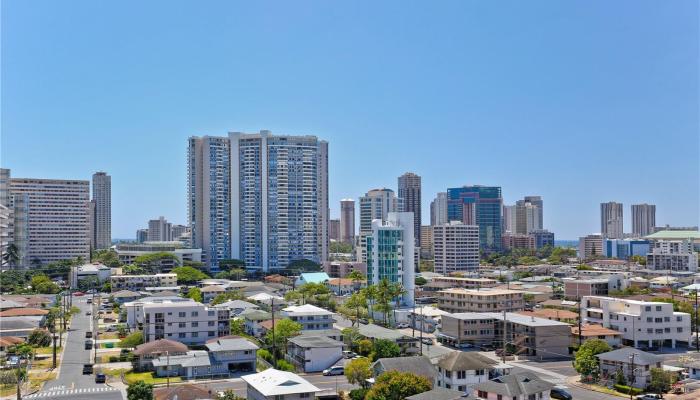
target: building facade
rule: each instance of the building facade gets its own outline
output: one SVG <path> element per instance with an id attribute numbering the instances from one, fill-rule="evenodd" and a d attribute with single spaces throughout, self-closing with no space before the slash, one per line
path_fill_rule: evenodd
<path id="1" fill-rule="evenodd" d="M 632 233 L 637 237 L 642 237 L 653 233 L 656 222 L 655 216 L 656 206 L 644 203 L 645 204 L 635 204 L 631 206 L 632 224 Z"/>
<path id="2" fill-rule="evenodd" d="M 340 220 L 338 219 L 330 219 L 329 222 L 329 240 L 336 241 L 340 241 Z"/>
<path id="3" fill-rule="evenodd" d="M 430 222 L 431 226 L 442 225 L 448 222 L 447 213 L 447 192 L 438 192 L 436 198 L 431 202 L 430 207 Z"/>
<path id="4" fill-rule="evenodd" d="M 218 259 L 233 258 L 245 260 L 247 268 L 265 271 L 286 268 L 292 261 L 305 259 L 320 263 L 327 258 L 329 237 L 328 182 L 328 143 L 313 136 L 293 136 L 273 135 L 268 130 L 253 134 L 233 132 L 226 137 L 190 137 L 189 155 L 189 212 L 193 246 L 202 248 L 205 261 L 212 269 L 218 269 Z"/>
<path id="5" fill-rule="evenodd" d="M 479 227 L 476 225 L 465 225 L 458 221 L 453 221 L 449 223 L 432 227 L 433 239 L 434 267 L 434 272 L 446 275 L 455 272 L 459 272 L 474 271 L 478 270 L 480 258 L 479 245 Z"/>
<path id="6" fill-rule="evenodd" d="M 377 284 L 384 278 L 393 283 L 401 283 L 406 293 L 402 297 L 402 304 L 412 306 L 414 302 L 415 272 L 415 250 L 413 232 L 413 213 L 407 212 L 392 212 L 387 215 L 386 223 L 377 219 L 372 222 L 372 234 L 366 237 L 367 261 L 367 276 L 368 284 Z"/>
<path id="7" fill-rule="evenodd" d="M 521 311 L 524 307 L 524 292 L 504 289 L 489 289 L 479 290 L 454 288 L 444 290 L 437 292 L 438 307 L 442 310 L 452 313 L 467 312 L 488 312 L 511 311 Z"/>
<path id="8" fill-rule="evenodd" d="M 413 172 L 408 172 L 398 177 L 398 196 L 402 209 L 398 211 L 407 212 L 414 212 L 414 235 L 415 243 L 418 247 L 421 242 L 421 177 Z"/>
<path id="9" fill-rule="evenodd" d="M 355 232 L 355 201 L 352 199 L 342 199 L 340 205 L 341 209 L 340 226 L 340 241 L 347 244 L 354 244 Z"/>
<path id="10" fill-rule="evenodd" d="M 548 246 L 555 247 L 555 238 L 554 233 L 544 229 L 530 231 L 530 235 L 534 236 L 535 242 L 535 247 L 538 249 Z"/>
<path id="11" fill-rule="evenodd" d="M 157 219 L 149 220 L 148 224 L 148 228 L 147 241 L 152 242 L 168 242 L 173 241 L 172 228 L 172 224 L 166 220 L 162 215 Z"/>
<path id="12" fill-rule="evenodd" d="M 421 225 L 421 240 L 419 244 L 420 248 L 420 254 L 421 258 L 428 259 L 433 259 L 433 227 L 430 225 Z"/>
<path id="13" fill-rule="evenodd" d="M 598 234 L 594 234 L 592 235 L 588 235 L 584 237 L 579 237 L 579 242 L 578 257 L 583 260 L 593 259 L 594 258 L 603 256 L 603 236 Z"/>
<path id="14" fill-rule="evenodd" d="M 523 249 L 528 249 L 532 250 L 536 249 L 536 243 L 534 235 L 526 234 L 514 234 L 506 233 L 502 235 L 502 247 L 504 250 Z"/>
<path id="15" fill-rule="evenodd" d="M 124 290 L 141 291 L 148 287 L 177 287 L 177 275 L 173 273 L 163 273 L 165 274 L 143 275 L 112 275 L 110 278 L 110 282 L 112 291 Z"/>
<path id="16" fill-rule="evenodd" d="M 208 307 L 198 302 L 177 302 L 163 301 L 165 302 L 144 304 L 142 308 L 143 318 L 143 324 L 144 342 L 162 339 L 172 339 L 190 345 L 198 345 L 203 344 L 210 340 L 230 334 L 230 318 L 228 309 L 224 307 Z"/>
<path id="17" fill-rule="evenodd" d="M 629 259 L 632 256 L 637 256 L 646 257 L 650 250 L 650 243 L 648 240 L 640 239 L 605 239 L 603 243 L 603 256 L 607 258 Z"/>
<path id="18" fill-rule="evenodd" d="M 448 221 L 460 221 L 467 225 L 479 225 L 480 249 L 486 253 L 502 251 L 501 237 L 502 233 L 502 204 L 501 187 L 477 186 L 465 186 L 460 188 L 451 188 L 447 190 L 448 200 Z"/>
<path id="19" fill-rule="evenodd" d="M 90 182 L 85 180 L 73 180 L 18 178 L 10 178 L 10 193 L 16 203 L 20 199 L 24 203 L 26 220 L 15 207 L 14 229 L 16 234 L 18 228 L 25 231 L 26 241 L 23 247 L 27 250 L 23 255 L 24 266 L 40 266 L 53 262 L 81 257 L 84 260 L 89 260 L 91 236 L 90 221 Z"/>
<path id="20" fill-rule="evenodd" d="M 623 238 L 623 204 L 615 202 L 600 203 L 601 227 L 601 233 L 604 238 L 620 239 Z"/>
<path id="21" fill-rule="evenodd" d="M 511 228 L 515 234 L 528 234 L 533 231 L 543 229 L 542 222 L 543 224 L 543 202 L 540 196 L 527 196 L 522 200 L 518 200 L 515 205 L 515 226 Z"/>
<path id="22" fill-rule="evenodd" d="M 111 245 L 111 176 L 103 172 L 98 172 L 92 175 L 92 199 L 94 202 L 94 210 L 92 216 L 92 245 L 94 249 L 108 249 Z"/>
<path id="23" fill-rule="evenodd" d="M 657 240 L 653 241 L 650 251 L 646 256 L 647 262 L 647 268 L 653 270 L 664 270 L 686 272 L 696 272 L 698 268 L 698 254 L 694 249 L 694 244 L 690 238 L 685 240 Z"/>

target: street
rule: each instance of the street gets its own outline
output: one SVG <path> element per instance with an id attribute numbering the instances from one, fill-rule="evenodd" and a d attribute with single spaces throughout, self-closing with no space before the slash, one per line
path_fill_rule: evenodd
<path id="1" fill-rule="evenodd" d="M 95 374 L 87 375 L 82 375 L 83 364 L 92 363 L 91 351 L 85 349 L 85 332 L 91 329 L 91 317 L 84 315 L 88 310 L 92 310 L 91 305 L 87 304 L 87 297 L 73 297 L 73 305 L 81 309 L 80 313 L 73 316 L 70 330 L 67 333 L 67 338 L 57 378 L 46 383 L 41 391 L 33 395 L 23 396 L 28 399 L 37 398 L 69 398 L 87 400 L 91 399 L 110 400 L 122 400 L 122 392 L 118 389 L 112 388 L 104 384 L 95 384 Z"/>

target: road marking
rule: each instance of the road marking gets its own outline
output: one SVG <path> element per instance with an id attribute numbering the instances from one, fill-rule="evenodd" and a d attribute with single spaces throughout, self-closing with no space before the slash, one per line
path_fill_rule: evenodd
<path id="1" fill-rule="evenodd" d="M 118 388 L 108 387 L 95 387 L 91 388 L 83 388 L 67 390 L 54 390 L 37 393 L 28 396 L 24 396 L 25 399 L 40 398 L 47 397 L 62 396 L 66 396 L 74 394 L 93 392 L 115 392 L 120 390 Z"/>

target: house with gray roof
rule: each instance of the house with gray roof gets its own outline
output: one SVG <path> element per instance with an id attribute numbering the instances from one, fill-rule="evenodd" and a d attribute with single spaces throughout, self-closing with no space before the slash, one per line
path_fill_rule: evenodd
<path id="1" fill-rule="evenodd" d="M 214 371 L 211 367 L 212 366 L 209 355 L 206 351 L 198 350 L 200 351 L 189 351 L 183 355 L 170 356 L 168 355 L 151 360 L 157 376 L 162 377 L 170 376 L 172 377 L 177 376 L 190 379 L 209 377 L 216 375 Z"/>
<path id="2" fill-rule="evenodd" d="M 372 364 L 372 371 L 375 378 L 385 372 L 392 371 L 411 372 L 417 375 L 427 378 L 431 383 L 436 381 L 437 375 L 437 370 L 428 357 L 422 356 L 405 356 L 407 357 L 383 358 L 379 359 Z"/>
<path id="3" fill-rule="evenodd" d="M 451 353 L 439 360 L 437 364 L 438 370 L 435 386 L 447 389 L 457 390 L 465 394 L 471 394 L 474 385 L 487 381 L 498 362 L 479 353 L 475 352 L 464 352 L 458 351 Z"/>
<path id="4" fill-rule="evenodd" d="M 303 369 L 304 372 L 319 372 L 332 366 L 342 359 L 343 343 L 325 336 L 299 335 L 288 340 L 286 357 L 289 362 Z"/>
<path id="5" fill-rule="evenodd" d="M 141 293 L 129 290 L 121 290 L 111 294 L 110 297 L 113 298 L 116 303 L 121 305 L 122 304 L 140 299 L 140 298 L 145 297 Z"/>
<path id="6" fill-rule="evenodd" d="M 555 385 L 539 378 L 535 374 L 528 372 L 516 374 L 504 375 L 475 385 L 473 389 L 477 397 L 481 399 L 496 399 L 500 398 L 512 400 L 549 399 L 550 391 Z"/>
<path id="7" fill-rule="evenodd" d="M 418 394 L 412 396 L 406 397 L 406 400 L 465 400 L 463 397 L 464 393 L 459 391 L 448 389 L 438 387 L 428 391 Z"/>
<path id="8" fill-rule="evenodd" d="M 20 337 L 25 339 L 30 335 L 32 331 L 41 327 L 42 323 L 45 319 L 45 316 L 41 315 L 42 316 L 22 316 L 0 317 L 0 337 L 9 336 Z"/>
<path id="9" fill-rule="evenodd" d="M 234 373 L 242 371 L 256 371 L 256 354 L 259 347 L 247 339 L 239 337 L 229 337 L 225 338 L 212 339 L 205 344 L 210 356 L 212 367 L 217 373 Z"/>
<path id="10" fill-rule="evenodd" d="M 418 345 L 419 339 L 404 334 L 397 330 L 389 329 L 373 324 L 360 324 L 358 331 L 361 336 L 373 341 L 378 339 L 383 340 L 389 340 L 394 342 L 399 345 L 403 354 L 410 355 L 418 354 L 419 350 Z"/>
<path id="11" fill-rule="evenodd" d="M 259 310 L 261 306 L 246 301 L 240 300 L 232 300 L 225 302 L 218 305 L 220 307 L 225 307 L 229 309 L 231 317 L 239 316 L 242 313 L 247 310 Z"/>
<path id="12" fill-rule="evenodd" d="M 635 381 L 631 384 L 638 388 L 646 388 L 651 382 L 651 368 L 662 368 L 664 359 L 654 354 L 645 352 L 632 347 L 624 347 L 616 350 L 596 355 L 599 360 L 599 367 L 601 376 L 605 376 L 614 377 L 618 371 L 622 371 L 625 377 L 629 377 L 634 370 Z"/>

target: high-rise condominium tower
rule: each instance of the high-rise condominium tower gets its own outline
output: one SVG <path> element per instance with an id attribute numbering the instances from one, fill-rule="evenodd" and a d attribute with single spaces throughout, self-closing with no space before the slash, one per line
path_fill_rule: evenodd
<path id="1" fill-rule="evenodd" d="M 10 194 L 15 202 L 15 236 L 24 236 L 17 231 L 25 231 L 27 243 L 19 245 L 27 250 L 23 257 L 24 267 L 45 265 L 52 262 L 82 257 L 86 262 L 90 259 L 90 181 L 84 180 L 36 179 L 32 178 L 11 178 L 10 183 Z M 19 211 L 17 203 L 20 199 L 24 204 L 21 208 L 25 211 Z"/>
<path id="2" fill-rule="evenodd" d="M 338 241 L 340 241 L 340 220 L 338 219 L 330 219 L 329 222 L 329 240 Z"/>
<path id="3" fill-rule="evenodd" d="M 527 196 L 522 200 L 517 200 L 515 207 L 515 226 L 510 228 L 514 230 L 514 234 L 528 234 L 533 231 L 543 229 L 542 225 L 543 217 L 543 203 L 540 196 Z"/>
<path id="4" fill-rule="evenodd" d="M 148 228 L 147 241 L 152 242 L 157 242 L 170 241 L 174 240 L 172 232 L 172 224 L 166 220 L 162 215 L 157 219 L 149 220 L 148 224 Z"/>
<path id="5" fill-rule="evenodd" d="M 343 199 L 340 203 L 341 212 L 340 223 L 340 238 L 341 242 L 351 244 L 353 243 L 355 235 L 355 201 L 352 199 Z"/>
<path id="6" fill-rule="evenodd" d="M 95 249 L 108 249 L 111 245 L 111 176 L 103 172 L 98 172 L 92 175 L 92 198 L 94 202 L 94 207 L 92 221 L 92 244 Z"/>
<path id="7" fill-rule="evenodd" d="M 431 226 L 442 225 L 448 222 L 447 215 L 447 192 L 439 192 L 434 200 L 430 203 L 430 222 Z"/>
<path id="8" fill-rule="evenodd" d="M 328 143 L 313 136 L 276 136 L 265 130 L 255 134 L 229 133 L 229 137 L 190 137 L 189 176 L 189 210 L 193 246 L 203 248 L 203 256 L 210 267 L 216 269 L 221 258 L 235 258 L 244 260 L 248 268 L 259 268 L 265 271 L 287 267 L 292 261 L 304 259 L 320 262 L 327 258 L 329 226 L 328 191 Z"/>
<path id="9" fill-rule="evenodd" d="M 656 205 L 644 204 L 631 205 L 632 219 L 632 233 L 637 236 L 640 237 L 646 236 L 654 232 L 655 222 L 655 215 Z"/>
<path id="10" fill-rule="evenodd" d="M 455 272 L 465 272 L 478 270 L 480 257 L 479 248 L 479 228 L 475 225 L 465 225 L 458 221 L 451 221 L 450 223 L 432 227 L 433 231 L 434 272 L 446 275 Z"/>
<path id="11" fill-rule="evenodd" d="M 623 207 L 622 203 L 612 202 L 600 203 L 601 221 L 601 233 L 604 238 L 619 239 L 623 239 Z"/>
<path id="12" fill-rule="evenodd" d="M 367 192 L 364 196 L 359 198 L 360 210 L 360 234 L 371 234 L 372 230 L 372 220 L 377 219 L 385 221 L 390 212 L 398 212 L 399 208 L 399 201 L 396 197 L 392 189 L 383 188 L 381 189 L 373 189 Z"/>
<path id="13" fill-rule="evenodd" d="M 389 212 L 385 221 L 374 220 L 371 225 L 372 233 L 365 238 L 367 251 L 367 273 L 368 283 L 377 284 L 384 279 L 392 283 L 401 283 L 405 291 L 401 298 L 401 302 L 407 306 L 412 306 L 414 302 L 415 272 L 415 240 L 413 236 L 413 213 L 407 212 Z"/>
<path id="14" fill-rule="evenodd" d="M 480 249 L 487 253 L 500 251 L 502 247 L 502 203 L 501 188 L 476 185 L 448 189 L 448 221 L 460 221 L 466 225 L 479 225 Z"/>
<path id="15" fill-rule="evenodd" d="M 414 212 L 414 237 L 416 241 L 416 245 L 420 243 L 421 233 L 421 177 L 416 174 L 411 172 L 407 172 L 398 178 L 398 193 L 399 201 L 402 207 L 403 212 Z"/>
<path id="16" fill-rule="evenodd" d="M 543 229 L 543 201 L 541 196 L 524 196 L 524 201 L 530 204 L 536 208 L 534 215 L 533 227 L 534 226 L 533 230 Z"/>

